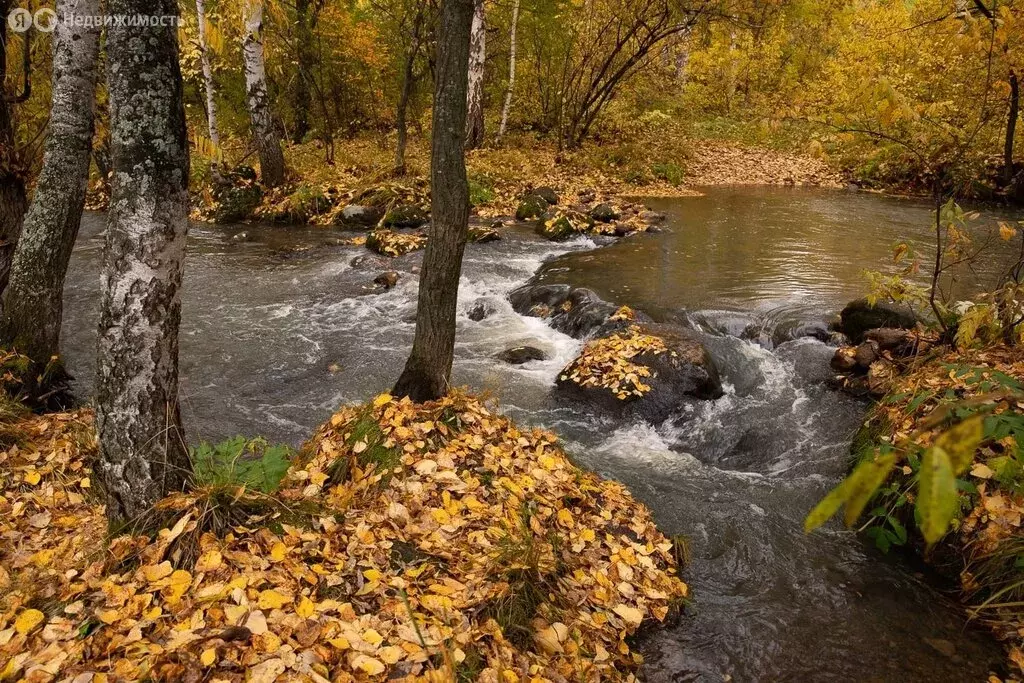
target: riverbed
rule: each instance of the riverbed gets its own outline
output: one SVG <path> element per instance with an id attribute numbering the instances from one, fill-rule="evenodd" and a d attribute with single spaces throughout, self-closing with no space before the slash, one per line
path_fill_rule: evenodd
<path id="1" fill-rule="evenodd" d="M 849 444 L 867 405 L 825 387 L 832 348 L 814 338 L 793 338 L 796 329 L 827 323 L 845 302 L 864 294 L 864 269 L 894 270 L 890 246 L 902 238 L 924 252 L 930 242 L 930 207 L 925 203 L 853 193 L 799 189 L 713 188 L 700 198 L 646 201 L 667 216 L 663 232 L 606 243 L 583 238 L 562 245 L 543 241 L 524 226 L 508 226 L 500 242 L 469 245 L 461 284 L 454 382 L 494 396 L 503 410 L 522 422 L 556 430 L 579 463 L 625 483 L 651 508 L 665 533 L 689 537 L 693 561 L 684 573 L 694 597 L 681 623 L 645 636 L 641 644 L 651 681 L 981 680 L 1003 657 L 986 632 L 967 624 L 959 607 L 905 561 L 878 553 L 836 525 L 806 537 L 802 517 L 847 470 Z M 412 341 L 419 253 L 393 260 L 379 259 L 362 247 L 340 245 L 335 230 L 270 226 L 194 226 L 189 242 L 181 336 L 182 409 L 189 441 L 220 440 L 238 433 L 298 444 L 341 403 L 362 401 L 392 386 Z M 637 308 L 658 319 L 697 329 L 722 372 L 727 394 L 717 401 L 692 404 L 661 426 L 619 422 L 562 404 L 552 392 L 557 372 L 576 355 L 582 343 L 551 329 L 541 319 L 518 316 L 505 298 L 512 289 L 530 281 L 590 287 L 604 299 Z M 93 368 L 104 216 L 87 213 L 68 272 L 62 352 L 83 396 L 90 394 Z M 494 354 L 525 343 L 543 350 L 549 358 L 514 367 L 494 360 Z M 966 291 L 999 275 L 1007 253 L 985 260 L 959 284 Z M 384 269 L 400 272 L 398 286 L 384 292 L 371 282 Z M 1020 216 L 985 214 L 977 221 L 984 231 Z M 473 308 L 488 315 L 476 322 L 468 315 Z"/>

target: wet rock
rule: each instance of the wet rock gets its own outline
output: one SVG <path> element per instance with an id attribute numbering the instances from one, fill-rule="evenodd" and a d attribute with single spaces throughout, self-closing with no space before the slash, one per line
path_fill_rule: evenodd
<path id="1" fill-rule="evenodd" d="M 534 189 L 531 194 L 539 197 L 545 200 L 548 205 L 558 205 L 560 198 L 554 189 L 547 186 Z"/>
<path id="2" fill-rule="evenodd" d="M 854 353 L 854 357 L 857 367 L 865 371 L 869 369 L 873 363 L 880 358 L 880 354 L 878 344 L 870 341 L 865 341 L 857 347 Z"/>
<path id="3" fill-rule="evenodd" d="M 491 228 L 496 230 L 504 227 L 506 223 L 502 220 L 498 219 L 493 221 L 490 225 Z"/>
<path id="4" fill-rule="evenodd" d="M 508 349 L 494 356 L 495 359 L 514 365 L 521 365 L 531 361 L 542 361 L 548 358 L 547 354 L 538 348 L 530 346 L 520 346 Z"/>
<path id="5" fill-rule="evenodd" d="M 576 235 L 577 231 L 568 217 L 563 215 L 549 221 L 539 220 L 535 232 L 539 235 L 551 241 L 565 241 Z"/>
<path id="6" fill-rule="evenodd" d="M 912 310 L 902 305 L 880 301 L 873 305 L 869 303 L 867 299 L 860 299 L 847 305 L 840 314 L 841 320 L 839 328 L 853 343 L 858 344 L 864 339 L 864 335 L 867 331 L 878 328 L 913 329 L 917 324 L 917 319 Z"/>
<path id="7" fill-rule="evenodd" d="M 495 313 L 497 309 L 489 302 L 485 299 L 478 299 L 472 305 L 467 313 L 467 317 L 474 322 L 479 322 Z"/>
<path id="8" fill-rule="evenodd" d="M 378 275 L 374 280 L 374 284 L 381 286 L 385 289 L 390 289 L 397 285 L 399 278 L 399 274 L 395 271 L 387 271 Z"/>
<path id="9" fill-rule="evenodd" d="M 549 325 L 558 331 L 578 339 L 607 335 L 625 328 L 634 322 L 652 322 L 643 312 L 633 312 L 632 319 L 615 319 L 620 307 L 600 299 L 596 293 L 586 288 L 574 288 L 567 285 L 546 285 L 525 285 L 510 293 L 509 300 L 516 312 L 522 315 L 546 318 Z"/>
<path id="10" fill-rule="evenodd" d="M 858 364 L 856 358 L 856 349 L 853 347 L 843 347 L 837 349 L 830 363 L 831 367 L 838 373 L 844 374 L 853 372 L 857 368 Z"/>
<path id="11" fill-rule="evenodd" d="M 500 240 L 501 238 L 500 234 L 493 228 L 479 227 L 470 227 L 468 233 L 468 241 L 475 243 L 486 243 Z"/>
<path id="12" fill-rule="evenodd" d="M 620 213 L 611 204 L 603 203 L 594 207 L 590 212 L 590 217 L 599 222 L 608 223 L 612 222 L 620 218 Z"/>
<path id="13" fill-rule="evenodd" d="M 248 242 L 252 241 L 251 235 L 246 231 L 241 231 L 232 235 L 230 239 L 235 242 Z"/>
<path id="14" fill-rule="evenodd" d="M 870 330 L 864 333 L 864 340 L 877 344 L 880 351 L 892 353 L 897 356 L 911 355 L 916 349 L 916 338 L 912 333 L 906 330 L 893 328 L 879 328 Z"/>
<path id="15" fill-rule="evenodd" d="M 549 204 L 544 198 L 537 195 L 528 195 L 522 201 L 516 211 L 516 219 L 522 221 L 543 218 L 546 214 Z"/>
<path id="16" fill-rule="evenodd" d="M 376 225 L 383 216 L 383 210 L 379 207 L 375 207 L 353 204 L 345 207 L 338 215 L 335 222 L 339 225 L 355 227 L 371 227 Z"/>
<path id="17" fill-rule="evenodd" d="M 598 386 L 582 386 L 573 379 L 573 373 L 581 359 L 575 360 L 560 373 L 556 382 L 556 390 L 563 399 L 581 402 L 613 415 L 644 420 L 651 424 L 660 424 L 693 400 L 710 400 L 722 397 L 723 391 L 718 369 L 710 355 L 693 332 L 682 328 L 663 325 L 640 325 L 639 333 L 659 338 L 667 349 L 661 352 L 646 351 L 630 359 L 630 363 L 647 368 L 651 374 L 641 381 L 650 388 L 640 396 L 631 395 L 622 400 L 609 388 Z"/>
<path id="18" fill-rule="evenodd" d="M 665 221 L 667 217 L 665 213 L 649 210 L 645 210 L 640 213 L 640 218 L 645 221 L 651 223 L 660 223 Z"/>
<path id="19" fill-rule="evenodd" d="M 400 204 L 390 209 L 385 215 L 383 219 L 383 226 L 393 228 L 409 228 L 414 229 L 419 228 L 425 225 L 429 222 L 429 214 L 421 207 L 414 204 Z"/>
<path id="20" fill-rule="evenodd" d="M 614 235 L 617 237 L 624 237 L 629 235 L 636 231 L 635 227 L 627 223 L 617 223 L 614 227 Z"/>

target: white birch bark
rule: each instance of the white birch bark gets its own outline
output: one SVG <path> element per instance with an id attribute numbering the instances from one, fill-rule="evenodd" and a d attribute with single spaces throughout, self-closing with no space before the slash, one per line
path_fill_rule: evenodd
<path id="1" fill-rule="evenodd" d="M 517 37 L 517 28 L 520 5 L 520 0 L 514 0 L 510 31 L 509 77 L 504 99 L 498 135 L 499 140 L 503 137 L 506 131 L 514 89 L 516 73 Z"/>
<path id="2" fill-rule="evenodd" d="M 484 73 L 486 53 L 486 33 L 484 0 L 474 0 L 474 10 L 471 28 L 468 86 L 468 110 L 466 144 L 466 149 L 473 149 L 478 147 L 483 143 L 484 135 Z"/>
<path id="3" fill-rule="evenodd" d="M 252 130 L 260 161 L 262 183 L 268 187 L 275 187 L 284 182 L 284 160 L 279 136 L 274 125 L 268 93 L 262 36 L 263 18 L 263 0 L 251 0 L 245 9 L 245 36 L 243 44 L 247 98 Z"/>
<path id="4" fill-rule="evenodd" d="M 219 129 L 217 119 L 216 94 L 216 88 L 213 76 L 209 47 L 206 30 L 205 0 L 196 0 L 196 4 L 198 23 L 198 36 L 200 51 L 201 64 L 204 81 L 206 100 L 206 108 L 209 137 L 218 155 L 220 154 L 220 144 Z M 219 175 L 219 160 L 215 158 L 213 166 L 215 176 Z"/>

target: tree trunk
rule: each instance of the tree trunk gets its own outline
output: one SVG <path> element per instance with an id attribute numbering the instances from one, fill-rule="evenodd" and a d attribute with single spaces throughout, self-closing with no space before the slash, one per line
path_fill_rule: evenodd
<path id="1" fill-rule="evenodd" d="M 109 58 L 108 79 L 111 107 L 114 175 L 102 278 L 96 393 L 97 426 L 100 440 L 100 455 L 97 470 L 107 494 L 107 517 L 116 523 L 140 519 L 161 497 L 185 487 L 191 468 L 182 432 L 178 401 L 178 334 L 181 306 L 179 292 L 183 270 L 188 222 L 188 149 L 176 26 L 127 26 L 115 24 L 108 27 L 107 46 Z M 115 16 L 157 15 L 178 16 L 177 0 L 110 0 L 110 12 Z"/>
<path id="2" fill-rule="evenodd" d="M 25 185 L 23 164 L 15 142 L 11 108 L 3 89 L 3 85 L 6 74 L 7 16 L 14 5 L 12 0 L 0 0 L 0 295 L 5 290 L 8 281 L 14 253 L 22 228 L 22 223 L 27 207 L 27 198 Z M 22 35 L 27 41 L 27 33 Z"/>
<path id="3" fill-rule="evenodd" d="M 1019 111 L 1019 85 L 1018 78 L 1015 72 L 1011 70 L 1009 76 L 1009 82 L 1011 90 L 1010 94 L 1009 111 L 1006 130 L 1004 148 L 1003 186 L 1008 187 L 1013 181 L 1015 175 L 1013 157 L 1015 138 L 1015 132 Z"/>
<path id="4" fill-rule="evenodd" d="M 453 364 L 458 287 L 468 230 L 469 198 L 465 161 L 465 143 L 470 30 L 473 14 L 473 0 L 443 0 L 437 44 L 437 63 L 432 135 L 431 186 L 432 225 L 424 257 L 419 286 L 416 330 L 411 354 L 394 389 L 395 394 L 420 402 L 436 399 L 447 393 Z"/>
<path id="5" fill-rule="evenodd" d="M 293 142 L 297 144 L 301 143 L 309 131 L 309 112 L 311 104 L 311 90 L 310 83 L 313 71 L 313 52 L 310 7 L 310 0 L 296 0 L 296 53 L 297 73 L 293 93 L 293 107 L 294 119 Z"/>
<path id="6" fill-rule="evenodd" d="M 56 27 L 56 44 L 54 55 L 51 115 L 42 169 L 31 207 L 25 219 L 22 237 L 15 252 L 9 285 L 3 296 L 2 319 L 0 323 L 0 343 L 29 357 L 33 364 L 25 378 L 27 392 L 35 399 L 66 377 L 58 365 L 50 365 L 50 360 L 58 355 L 64 279 L 73 246 L 77 236 L 87 188 L 94 124 L 94 107 L 100 32 L 99 26 L 82 27 L 58 20 Z M 99 16 L 100 0 L 58 0 L 57 16 Z"/>
<path id="7" fill-rule="evenodd" d="M 407 118 L 408 108 L 415 85 L 415 61 L 420 49 L 422 24 L 424 15 L 424 6 L 422 2 L 418 2 L 414 19 L 412 40 L 404 63 L 402 88 L 397 106 L 396 117 L 397 138 L 394 174 L 402 177 L 406 172 L 405 156 L 407 144 L 408 128 Z"/>
<path id="8" fill-rule="evenodd" d="M 274 124 L 268 95 L 262 37 L 263 15 L 263 7 L 262 0 L 253 0 L 246 10 L 246 31 L 243 45 L 247 98 L 253 134 L 260 162 L 262 183 L 268 187 L 275 187 L 283 183 L 285 166 L 279 137 Z"/>
<path id="9" fill-rule="evenodd" d="M 507 123 L 513 95 L 516 73 L 517 33 L 517 28 L 520 5 L 520 0 L 514 0 L 510 31 L 509 77 L 504 99 L 498 135 L 499 141 L 504 135 L 507 128 Z"/>
<path id="10" fill-rule="evenodd" d="M 218 157 L 212 161 L 212 170 L 215 181 L 220 179 L 220 165 L 219 161 L 220 149 L 220 140 L 217 120 L 216 91 L 213 75 L 206 32 L 205 0 L 196 0 L 196 4 L 198 24 L 198 35 L 200 51 L 201 64 L 204 81 L 206 100 L 206 109 L 209 137 Z"/>
<path id="11" fill-rule="evenodd" d="M 482 145 L 484 138 L 484 72 L 486 52 L 486 28 L 485 23 L 484 0 L 475 0 L 472 22 L 468 72 L 468 114 L 466 144 L 467 149 L 475 149 Z"/>

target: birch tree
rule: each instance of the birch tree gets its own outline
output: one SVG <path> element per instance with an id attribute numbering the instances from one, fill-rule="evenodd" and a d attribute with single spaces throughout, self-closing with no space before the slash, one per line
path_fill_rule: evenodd
<path id="1" fill-rule="evenodd" d="M 196 0 L 196 5 L 198 25 L 198 36 L 200 57 L 205 89 L 207 118 L 209 138 L 218 157 L 220 153 L 220 137 L 217 119 L 216 88 L 213 76 L 206 22 L 205 0 Z M 214 178 L 219 180 L 220 174 L 219 162 L 215 160 L 212 167 Z"/>
<path id="2" fill-rule="evenodd" d="M 116 523 L 139 519 L 164 495 L 184 488 L 191 468 L 183 438 L 178 402 L 178 332 L 181 310 L 179 291 L 183 272 L 187 228 L 189 159 L 176 26 L 132 26 L 113 24 L 109 27 L 107 41 L 113 163 L 113 178 L 102 277 L 96 392 L 96 422 L 101 446 L 97 470 L 107 495 L 107 516 Z M 112 15 L 138 16 L 147 15 L 178 16 L 177 0 L 109 0 Z"/>
<path id="3" fill-rule="evenodd" d="M 58 354 L 64 280 L 72 249 L 78 233 L 86 193 L 94 127 L 94 106 L 98 64 L 100 28 L 79 26 L 71 22 L 58 21 L 56 25 L 50 122 L 43 163 L 32 204 L 24 221 L 23 234 L 15 252 L 9 285 L 3 296 L 2 319 L 2 344 L 29 357 L 32 363 L 24 381 L 31 396 L 37 398 L 65 377 L 58 363 L 50 363 Z M 96 16 L 100 14 L 100 0 L 57 0 L 57 16 Z"/>
<path id="4" fill-rule="evenodd" d="M 420 277 L 415 335 L 411 354 L 393 392 L 399 396 L 408 396 L 417 403 L 432 400 L 447 394 L 453 365 L 458 287 L 468 230 L 469 196 L 465 160 L 465 145 L 470 28 L 474 11 L 473 0 L 443 0 L 437 41 L 436 74 L 432 135 L 431 180 L 431 206 L 432 224 Z"/>
<path id="5" fill-rule="evenodd" d="M 268 187 L 276 187 L 284 182 L 285 164 L 280 139 L 273 120 L 268 93 L 262 34 L 263 28 L 263 0 L 253 0 L 245 7 L 245 35 L 243 45 L 247 98 L 253 136 L 257 149 L 260 162 L 262 183 Z"/>
<path id="6" fill-rule="evenodd" d="M 7 17 L 10 10 L 17 5 L 12 0 L 0 0 L 0 294 L 6 288 L 17 242 L 21 232 L 23 219 L 27 208 L 27 200 L 22 163 L 15 142 L 11 105 L 2 87 L 7 73 L 6 48 L 8 44 Z M 27 34 L 23 34 L 24 40 L 28 39 Z"/>
<path id="7" fill-rule="evenodd" d="M 516 74 L 517 42 L 517 31 L 520 6 L 520 0 L 514 0 L 510 29 L 509 68 L 509 76 L 504 98 L 498 134 L 499 141 L 505 135 L 514 90 Z"/>
<path id="8" fill-rule="evenodd" d="M 470 45 L 468 72 L 468 113 L 466 143 L 467 148 L 474 149 L 482 145 L 485 133 L 484 116 L 484 76 L 486 52 L 486 30 L 484 0 L 474 0 Z"/>

